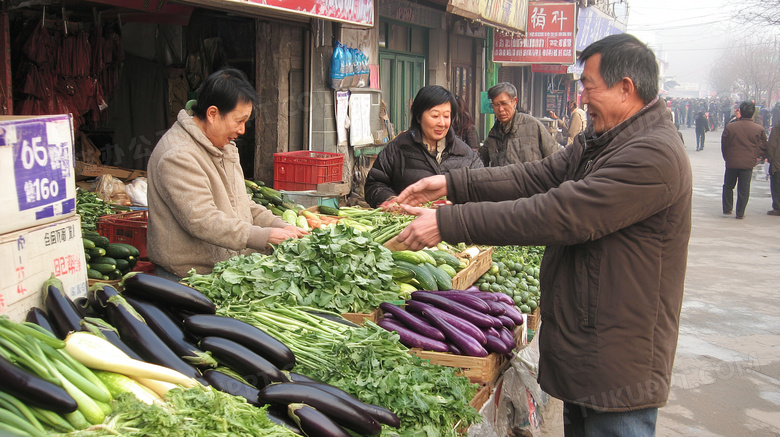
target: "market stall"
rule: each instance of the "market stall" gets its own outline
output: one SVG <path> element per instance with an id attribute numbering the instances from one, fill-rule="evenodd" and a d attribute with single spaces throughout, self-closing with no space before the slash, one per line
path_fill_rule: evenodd
<path id="1" fill-rule="evenodd" d="M 246 181 L 247 194 L 290 223 L 311 230 L 308 236 L 276 245 L 272 253 L 243 255 L 218 263 L 208 275 L 191 274 L 179 283 L 154 276 L 144 263 L 146 213 L 142 207 L 117 205 L 117 190 L 77 190 L 72 167 L 66 167 L 67 177 L 51 201 L 72 206 L 48 217 L 19 210 L 10 222 L 20 224 L 2 234 L 3 264 L 17 267 L 3 277 L 0 309 L 0 367 L 10 383 L 0 391 L 2 430 L 21 435 L 157 435 L 164 428 L 176 435 L 211 435 L 215 433 L 279 436 L 414 435 L 456 436 L 465 434 L 471 425 L 483 420 L 477 410 L 491 398 L 506 371 L 517 371 L 516 356 L 534 335 L 538 318 L 538 269 L 542 248 L 497 248 L 446 244 L 416 252 L 393 246 L 394 237 L 412 220 L 409 216 L 361 208 L 318 205 L 307 208 L 259 181 Z M 20 188 L 44 179 L 18 170 L 10 183 Z M 6 144 L 16 147 L 15 137 L 6 137 Z"/>

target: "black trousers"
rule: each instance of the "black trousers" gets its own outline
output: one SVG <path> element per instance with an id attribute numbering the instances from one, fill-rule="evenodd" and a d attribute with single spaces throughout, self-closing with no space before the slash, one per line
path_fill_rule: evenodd
<path id="1" fill-rule="evenodd" d="M 734 188 L 737 187 L 737 193 L 736 216 L 741 217 L 744 215 L 745 209 L 748 202 L 753 169 L 737 169 L 727 168 L 725 172 L 722 196 L 723 213 L 729 213 L 733 210 L 734 194 Z"/>
<path id="2" fill-rule="evenodd" d="M 772 201 L 772 208 L 775 210 L 780 210 L 780 171 L 770 174 L 770 186 Z"/>

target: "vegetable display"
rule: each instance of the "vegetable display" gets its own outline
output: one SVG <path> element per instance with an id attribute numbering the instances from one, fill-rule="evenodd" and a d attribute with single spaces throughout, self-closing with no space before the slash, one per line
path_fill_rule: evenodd
<path id="1" fill-rule="evenodd" d="M 369 312 L 378 307 L 381 302 L 399 299 L 400 287 L 393 282 L 392 275 L 394 264 L 390 251 L 372 240 L 369 235 L 340 223 L 329 227 L 312 230 L 310 234 L 302 238 L 287 240 L 278 245 L 272 255 L 253 254 L 235 257 L 217 264 L 210 275 L 199 275 L 193 272 L 184 281 L 196 288 L 213 301 L 257 301 L 262 304 L 280 304 L 292 306 L 310 306 L 340 313 L 355 312 Z"/>
<path id="2" fill-rule="evenodd" d="M 108 238 L 92 231 L 84 230 L 82 240 L 85 252 L 85 258 L 88 263 L 87 268 L 87 272 L 89 279 L 105 280 L 114 280 L 131 271 L 135 266 L 140 255 L 140 250 L 130 244 L 122 243 L 110 243 Z"/>
<path id="3" fill-rule="evenodd" d="M 114 211 L 109 203 L 106 202 L 95 193 L 80 189 L 77 189 L 76 196 L 76 209 L 81 218 L 81 227 L 83 231 L 95 231 L 97 226 L 97 222 L 100 216 L 114 214 Z"/>
<path id="4" fill-rule="evenodd" d="M 467 403 L 475 396 L 477 385 L 469 382 L 468 378 L 456 375 L 454 369 L 433 364 L 409 353 L 408 349 L 399 343 L 397 334 L 389 332 L 370 322 L 361 327 L 353 327 L 312 314 L 301 308 L 264 305 L 258 302 L 244 302 L 226 301 L 218 306 L 217 314 L 229 315 L 259 328 L 283 342 L 296 354 L 296 372 L 341 389 L 360 398 L 361 402 L 384 406 L 397 414 L 402 428 L 392 431 L 402 436 L 455 437 L 457 432 L 452 428 L 457 421 L 467 425 L 479 421 L 480 415 Z M 381 423 L 379 416 L 369 414 Z"/>

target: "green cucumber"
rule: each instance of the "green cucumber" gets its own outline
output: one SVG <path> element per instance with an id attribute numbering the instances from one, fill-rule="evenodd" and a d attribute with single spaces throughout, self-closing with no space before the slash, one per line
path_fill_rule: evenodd
<path id="1" fill-rule="evenodd" d="M 404 261 L 416 265 L 421 264 L 427 260 L 421 256 L 419 252 L 408 250 L 402 250 L 400 251 L 396 251 L 392 253 L 393 261 Z"/>
<path id="2" fill-rule="evenodd" d="M 457 275 L 457 271 L 451 265 L 447 264 L 444 264 L 437 266 L 437 268 L 445 272 L 452 278 L 453 278 Z"/>
<path id="3" fill-rule="evenodd" d="M 82 238 L 83 246 L 85 250 L 87 250 L 95 248 L 95 245 L 93 241 L 87 238 Z"/>
<path id="4" fill-rule="evenodd" d="M 87 235 L 84 238 L 90 239 L 97 247 L 106 248 L 110 242 L 108 238 L 103 236 L 98 235 L 98 236 Z"/>
<path id="5" fill-rule="evenodd" d="M 101 280 L 103 279 L 103 275 L 101 272 L 91 268 L 87 268 L 87 273 L 88 279 L 94 279 Z"/>
<path id="6" fill-rule="evenodd" d="M 439 266 L 446 264 L 457 270 L 460 265 L 460 260 L 452 254 L 446 251 L 442 250 L 426 250 L 425 252 L 431 255 L 437 262 L 436 264 Z"/>
<path id="7" fill-rule="evenodd" d="M 106 248 L 106 256 L 108 256 L 116 259 L 125 258 L 132 255 L 132 252 L 125 246 L 120 244 L 110 243 Z"/>
<path id="8" fill-rule="evenodd" d="M 128 249 L 130 253 L 130 256 L 136 257 L 140 257 L 140 253 L 139 249 L 132 245 L 125 243 L 110 243 L 113 245 L 122 246 Z M 120 258 L 129 258 L 126 256 L 122 257 Z"/>
<path id="9" fill-rule="evenodd" d="M 105 256 L 106 252 L 104 248 L 100 247 L 96 247 L 92 249 L 91 249 L 86 252 L 87 253 L 93 258 L 98 257 Z"/>
<path id="10" fill-rule="evenodd" d="M 101 257 L 94 257 L 91 259 L 91 263 L 96 264 L 105 264 L 116 265 L 117 263 L 116 259 L 112 257 L 107 256 L 103 256 Z"/>
<path id="11" fill-rule="evenodd" d="M 429 263 L 424 263 L 423 266 L 428 269 L 430 273 L 434 278 L 438 289 L 443 291 L 452 289 L 452 279 L 447 273 L 435 266 Z"/>
<path id="12" fill-rule="evenodd" d="M 86 262 L 89 262 L 91 259 L 91 257 L 88 252 L 87 254 L 85 251 L 85 258 Z"/>
<path id="13" fill-rule="evenodd" d="M 423 290 L 432 291 L 438 290 L 438 285 L 435 278 L 427 268 L 421 265 L 417 265 L 400 260 L 396 261 L 396 265 L 402 268 L 408 268 L 414 271 L 415 275 L 414 278 Z"/>
<path id="14" fill-rule="evenodd" d="M 393 279 L 400 282 L 407 282 L 415 277 L 415 272 L 410 268 L 405 268 L 396 264 L 392 271 Z"/>
<path id="15" fill-rule="evenodd" d="M 338 216 L 339 212 L 339 209 L 325 205 L 319 205 L 318 207 L 319 213 L 332 216 Z"/>
<path id="16" fill-rule="evenodd" d="M 97 271 L 103 274 L 103 275 L 107 275 L 117 269 L 115 264 L 100 264 L 90 263 L 89 268 Z"/>
<path id="17" fill-rule="evenodd" d="M 119 258 L 120 259 L 116 259 L 116 264 L 117 270 L 119 270 L 123 272 L 129 272 L 132 268 L 129 261 L 127 259 Z"/>

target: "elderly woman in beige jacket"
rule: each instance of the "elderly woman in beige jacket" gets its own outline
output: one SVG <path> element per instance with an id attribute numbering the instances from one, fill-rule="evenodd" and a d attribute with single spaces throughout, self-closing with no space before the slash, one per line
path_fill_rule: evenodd
<path id="1" fill-rule="evenodd" d="M 287 239 L 301 237 L 305 232 L 273 215 L 271 211 L 255 203 L 247 196 L 238 151 L 234 140 L 245 131 L 245 124 L 250 118 L 259 97 L 240 70 L 226 69 L 211 74 L 202 85 L 192 116 L 182 109 L 174 125 L 164 134 L 154 149 L 148 164 L 148 183 L 149 217 L 147 241 L 147 252 L 150 259 L 157 267 L 158 274 L 173 279 L 184 277 L 192 269 L 201 274 L 210 273 L 216 263 L 243 253 L 268 250 L 270 244 L 277 244 Z"/>

